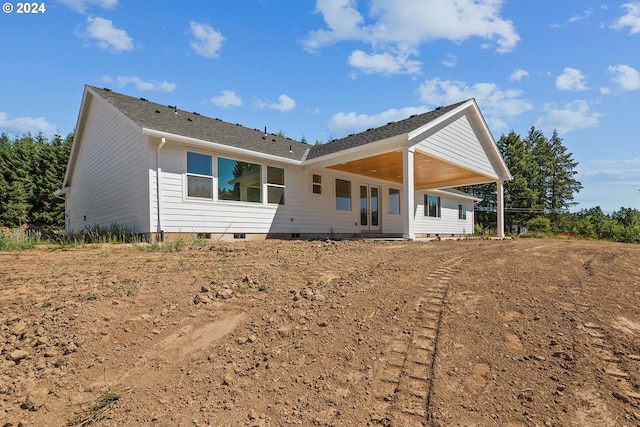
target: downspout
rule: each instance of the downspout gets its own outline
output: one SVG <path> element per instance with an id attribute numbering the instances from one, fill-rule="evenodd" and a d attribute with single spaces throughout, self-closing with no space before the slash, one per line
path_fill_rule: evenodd
<path id="1" fill-rule="evenodd" d="M 160 237 L 160 241 L 163 241 L 163 235 L 161 219 L 161 181 L 160 183 L 161 178 L 160 155 L 160 151 L 166 143 L 166 139 L 161 137 L 161 142 L 158 146 L 156 152 L 156 180 L 157 214 L 157 232 Z"/>

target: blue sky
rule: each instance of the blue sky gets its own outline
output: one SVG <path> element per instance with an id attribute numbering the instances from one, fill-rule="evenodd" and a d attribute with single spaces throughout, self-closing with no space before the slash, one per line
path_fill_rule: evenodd
<path id="1" fill-rule="evenodd" d="M 622 207 L 640 207 L 640 2 L 607 0 L 317 0 L 213 0 L 209 1 L 171 0 L 47 0 L 41 13 L 17 14 L 18 2 L 4 2 L 0 23 L 2 70 L 0 82 L 0 130 L 12 135 L 41 131 L 47 136 L 70 133 L 75 127 L 84 84 L 95 85 L 255 128 L 263 128 L 312 143 L 339 137 L 473 97 L 478 103 L 496 139 L 512 130 L 524 137 L 533 124 L 549 138 L 555 128 L 579 165 L 577 169 L 584 188 L 576 197 L 579 209 L 600 205 L 607 213 Z"/>

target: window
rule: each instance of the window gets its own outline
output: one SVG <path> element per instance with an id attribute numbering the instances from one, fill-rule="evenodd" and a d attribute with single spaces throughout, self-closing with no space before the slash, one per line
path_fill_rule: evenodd
<path id="1" fill-rule="evenodd" d="M 260 203 L 262 202 L 262 168 L 260 164 L 257 164 L 218 157 L 218 200 L 225 200 L 242 201 Z"/>
<path id="2" fill-rule="evenodd" d="M 317 174 L 313 174 L 312 179 L 312 190 L 313 194 L 322 194 L 322 176 Z"/>
<path id="3" fill-rule="evenodd" d="M 466 205 L 460 204 L 458 206 L 458 219 L 462 220 L 466 220 L 467 219 L 466 216 L 467 211 L 466 210 Z"/>
<path id="4" fill-rule="evenodd" d="M 187 152 L 187 196 L 192 197 L 212 199 L 213 197 L 213 185 L 212 162 L 212 156 L 191 152 Z"/>
<path id="5" fill-rule="evenodd" d="M 351 211 L 351 182 L 346 180 L 336 179 L 335 183 L 336 187 L 335 189 L 336 195 L 336 210 L 342 210 Z"/>
<path id="6" fill-rule="evenodd" d="M 268 203 L 272 203 L 277 204 L 284 205 L 284 194 L 285 188 L 284 169 L 275 167 L 267 166 L 267 199 Z"/>
<path id="7" fill-rule="evenodd" d="M 425 216 L 432 217 L 437 217 L 437 218 L 441 217 L 441 202 L 439 196 L 429 195 L 425 194 L 424 199 L 425 212 Z"/>
<path id="8" fill-rule="evenodd" d="M 389 214 L 400 214 L 400 190 L 392 188 L 389 188 Z"/>

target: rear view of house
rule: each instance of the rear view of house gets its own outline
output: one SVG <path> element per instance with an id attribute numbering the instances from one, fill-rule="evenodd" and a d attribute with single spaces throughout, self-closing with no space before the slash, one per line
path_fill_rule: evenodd
<path id="1" fill-rule="evenodd" d="M 452 188 L 459 186 L 495 182 L 498 190 L 498 230 L 503 230 L 502 184 L 511 177 L 475 101 L 471 99 L 318 146 L 312 146 L 286 138 L 141 99 L 90 86 L 85 86 L 74 140 L 63 187 L 56 193 L 66 200 L 66 232 L 77 232 L 94 225 L 106 227 L 117 224 L 129 227 L 138 233 L 164 237 L 182 235 L 229 239 L 322 237 L 330 234 L 346 237 L 384 236 L 411 239 L 424 236 L 469 234 L 473 232 L 473 205 L 476 199 Z"/>

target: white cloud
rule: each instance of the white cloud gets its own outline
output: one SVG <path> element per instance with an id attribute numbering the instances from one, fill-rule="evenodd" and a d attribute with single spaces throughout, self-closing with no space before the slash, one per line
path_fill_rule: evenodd
<path id="1" fill-rule="evenodd" d="M 417 55 L 420 44 L 437 40 L 448 40 L 459 43 L 475 36 L 491 42 L 498 52 L 507 52 L 515 48 L 520 39 L 512 22 L 501 17 L 499 12 L 503 1 L 495 0 L 433 0 L 429 1 L 419 0 L 372 0 L 367 3 L 369 10 L 367 16 L 373 21 L 368 23 L 357 8 L 355 0 L 317 0 L 316 11 L 323 15 L 327 28 L 311 31 L 303 44 L 307 51 L 314 52 L 326 46 L 342 41 L 357 41 L 371 45 L 373 52 L 367 55 L 359 49 L 351 54 L 350 61 L 361 66 L 365 72 L 381 72 L 387 74 L 398 72 L 411 73 L 418 73 L 420 62 L 408 60 L 411 55 Z"/>
<path id="2" fill-rule="evenodd" d="M 73 10 L 79 13 L 85 13 L 88 7 L 95 5 L 96 6 L 103 9 L 113 9 L 117 5 L 119 0 L 56 0 L 59 2 L 67 6 Z"/>
<path id="3" fill-rule="evenodd" d="M 230 90 L 222 90 L 221 95 L 217 97 L 213 97 L 211 100 L 214 105 L 225 108 L 229 107 L 233 107 L 242 106 L 243 104 L 241 99 L 234 91 Z"/>
<path id="4" fill-rule="evenodd" d="M 640 89 L 640 72 L 637 70 L 629 66 L 620 64 L 622 65 L 610 66 L 608 68 L 608 72 L 614 74 L 614 76 L 612 79 L 615 83 L 619 85 L 622 90 L 635 90 Z"/>
<path id="5" fill-rule="evenodd" d="M 34 118 L 30 117 L 23 117 L 12 119 L 8 119 L 8 115 L 4 112 L 0 112 L 0 128 L 14 134 L 20 135 L 30 133 L 34 135 L 41 131 L 43 135 L 49 138 L 58 133 L 56 126 L 48 122 L 45 118 L 41 117 Z"/>
<path id="6" fill-rule="evenodd" d="M 370 115 L 364 114 L 358 114 L 354 112 L 345 113 L 341 112 L 333 115 L 328 124 L 331 131 L 343 135 L 360 132 L 370 128 L 384 125 L 392 121 L 396 121 L 404 119 L 414 114 L 420 114 L 430 110 L 425 106 L 417 107 L 406 107 L 399 109 L 390 109 L 377 114 Z"/>
<path id="7" fill-rule="evenodd" d="M 477 83 L 471 86 L 459 81 L 442 80 L 438 78 L 424 81 L 419 88 L 419 93 L 422 101 L 432 106 L 449 105 L 474 97 L 479 106 L 493 130 L 502 130 L 508 127 L 503 118 L 508 117 L 514 117 L 526 112 L 533 108 L 530 102 L 521 98 L 523 91 L 511 89 L 503 89 L 492 83 Z"/>
<path id="8" fill-rule="evenodd" d="M 557 77 L 555 82 L 556 86 L 559 90 L 570 90 L 583 91 L 589 89 L 585 84 L 585 76 L 580 72 L 582 71 L 569 67 L 565 67 L 563 73 Z"/>
<path id="9" fill-rule="evenodd" d="M 360 50 L 356 50 L 348 57 L 348 63 L 352 66 L 362 71 L 367 74 L 380 73 L 385 75 L 398 74 L 411 74 L 419 72 L 421 62 L 409 60 L 406 56 L 394 56 L 389 53 L 368 54 Z"/>
<path id="10" fill-rule="evenodd" d="M 225 39 L 221 33 L 215 30 L 208 24 L 191 21 L 190 23 L 191 33 L 194 38 L 191 42 L 190 45 L 198 55 L 208 58 L 217 58 L 219 55 L 219 51 L 222 47 L 222 43 Z"/>
<path id="11" fill-rule="evenodd" d="M 618 29 L 622 29 L 626 27 L 630 28 L 629 35 L 640 33 L 640 3 L 637 2 L 623 4 L 621 7 L 626 9 L 627 13 L 620 18 L 611 28 Z"/>
<path id="12" fill-rule="evenodd" d="M 529 77 L 529 72 L 525 70 L 517 68 L 516 68 L 510 76 L 509 78 L 512 82 L 516 81 L 520 81 L 525 77 Z"/>
<path id="13" fill-rule="evenodd" d="M 114 84 L 118 87 L 123 87 L 129 84 L 133 84 L 138 91 L 154 91 L 171 92 L 175 90 L 177 86 L 174 83 L 170 83 L 165 80 L 161 82 L 155 80 L 145 81 L 136 76 L 120 76 L 113 78 L 107 75 L 108 76 L 103 76 L 102 80 L 106 83 Z"/>
<path id="14" fill-rule="evenodd" d="M 594 12 L 592 8 L 588 8 L 584 13 L 583 15 L 577 15 L 570 17 L 568 22 L 570 23 L 574 23 L 588 18 L 593 15 Z"/>
<path id="15" fill-rule="evenodd" d="M 449 54 L 445 56 L 445 57 L 441 62 L 444 66 L 449 67 L 455 67 L 457 63 L 457 59 L 455 55 L 451 54 Z"/>
<path id="16" fill-rule="evenodd" d="M 560 134 L 565 134 L 571 131 L 575 130 L 598 127 L 602 114 L 597 112 L 592 112 L 587 102 L 583 100 L 577 100 L 561 107 L 551 104 L 544 104 L 545 115 L 536 122 L 535 127 L 545 131 L 551 132 L 555 129 Z"/>
<path id="17" fill-rule="evenodd" d="M 275 103 L 269 105 L 268 108 L 277 110 L 282 112 L 286 112 L 291 110 L 295 108 L 296 102 L 287 95 L 283 94 L 279 96 L 279 102 Z"/>
<path id="18" fill-rule="evenodd" d="M 80 36 L 91 38 L 97 40 L 98 46 L 103 49 L 118 53 L 130 51 L 134 49 L 133 41 L 131 37 L 128 36 L 125 30 L 115 28 L 112 21 L 98 17 L 87 17 L 87 23 L 86 32 Z"/>

